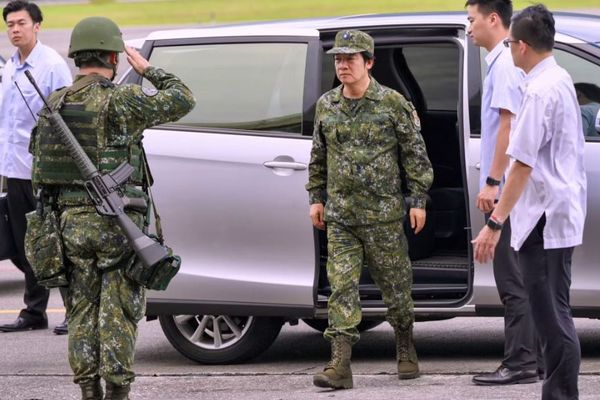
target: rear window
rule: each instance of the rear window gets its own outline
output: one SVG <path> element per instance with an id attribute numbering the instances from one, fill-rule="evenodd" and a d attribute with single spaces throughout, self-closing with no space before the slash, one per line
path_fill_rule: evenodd
<path id="1" fill-rule="evenodd" d="M 150 59 L 152 65 L 159 66 L 181 78 L 191 89 L 197 101 L 195 108 L 187 115 L 174 124 L 181 125 L 214 128 L 268 131 L 279 131 L 301 134 L 302 127 L 303 92 L 305 73 L 307 45 L 303 43 L 237 43 L 235 44 L 220 44 L 158 47 L 153 50 Z M 144 80 L 143 86 L 152 86 L 149 82 Z"/>
<path id="2" fill-rule="evenodd" d="M 460 68 L 459 48 L 453 43 L 439 43 L 405 44 L 400 43 L 396 45 L 376 46 L 375 53 L 375 62 L 372 72 L 376 80 L 381 84 L 396 90 L 413 103 L 420 111 L 456 111 L 458 104 Z M 325 92 L 340 84 L 336 77 L 333 57 L 326 54 L 323 58 L 323 69 L 322 92 Z M 420 110 L 419 105 L 420 100 L 424 102 L 424 110 Z"/>
<path id="3" fill-rule="evenodd" d="M 595 64 L 577 55 L 573 54 L 561 49 L 555 49 L 554 53 L 557 63 L 568 71 L 572 78 L 574 83 L 584 82 L 598 86 L 600 86 L 600 65 Z"/>
<path id="4" fill-rule="evenodd" d="M 596 64 L 568 51 L 561 49 L 554 49 L 554 55 L 558 64 L 567 70 L 573 80 L 577 97 L 581 112 L 582 118 L 583 133 L 588 141 L 600 141 L 600 136 L 595 128 L 596 115 L 600 109 L 600 65 Z"/>
<path id="5" fill-rule="evenodd" d="M 410 70 L 415 77 L 420 87 L 427 105 L 427 110 L 448 110 L 457 111 L 459 84 L 459 60 L 457 46 L 453 44 L 440 43 L 440 44 L 415 45 L 407 46 L 403 49 L 404 56 Z"/>

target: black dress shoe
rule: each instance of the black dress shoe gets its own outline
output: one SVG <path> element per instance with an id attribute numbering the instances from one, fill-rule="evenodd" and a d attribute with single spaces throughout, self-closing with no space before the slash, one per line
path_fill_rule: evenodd
<path id="1" fill-rule="evenodd" d="M 69 318 L 65 317 L 64 321 L 60 324 L 54 327 L 53 332 L 54 334 L 59 335 L 64 335 L 68 334 L 68 319 Z"/>
<path id="2" fill-rule="evenodd" d="M 13 332 L 33 330 L 44 329 L 48 329 L 48 322 L 46 319 L 38 320 L 34 320 L 26 319 L 22 317 L 18 317 L 14 323 L 10 324 L 0 325 L 0 332 Z"/>
<path id="3" fill-rule="evenodd" d="M 516 384 L 533 383 L 538 381 L 538 373 L 535 369 L 529 370 L 511 370 L 502 366 L 500 366 L 495 372 L 477 375 L 472 379 L 475 384 L 482 385 L 503 385 Z"/>

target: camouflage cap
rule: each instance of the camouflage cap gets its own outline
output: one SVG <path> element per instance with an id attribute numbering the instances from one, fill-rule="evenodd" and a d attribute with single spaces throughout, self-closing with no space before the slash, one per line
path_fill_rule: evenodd
<path id="1" fill-rule="evenodd" d="M 351 54 L 355 53 L 368 52 L 372 55 L 374 54 L 374 39 L 368 34 L 358 30 L 344 30 L 337 33 L 335 39 L 334 47 L 327 52 L 327 54 Z"/>

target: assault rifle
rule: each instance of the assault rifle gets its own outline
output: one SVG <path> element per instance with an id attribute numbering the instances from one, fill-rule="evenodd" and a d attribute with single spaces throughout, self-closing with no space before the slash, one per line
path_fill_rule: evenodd
<path id="1" fill-rule="evenodd" d="M 144 266 L 152 270 L 161 263 L 167 263 L 171 257 L 167 247 L 147 236 L 127 215 L 124 210 L 129 204 L 136 206 L 122 194 L 121 187 L 129 178 L 134 171 L 133 167 L 125 161 L 110 173 L 102 175 L 85 152 L 58 112 L 54 112 L 29 71 L 25 71 L 25 74 L 43 101 L 48 112 L 47 117 L 52 127 L 66 147 L 85 180 L 85 188 L 97 211 L 100 215 L 116 217 L 118 224 L 127 238 L 129 243 Z"/>

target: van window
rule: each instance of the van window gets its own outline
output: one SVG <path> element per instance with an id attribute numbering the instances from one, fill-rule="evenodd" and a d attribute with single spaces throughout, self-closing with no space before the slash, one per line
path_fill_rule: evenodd
<path id="1" fill-rule="evenodd" d="M 191 89 L 197 101 L 195 108 L 187 115 L 175 123 L 179 125 L 230 129 L 272 131 L 280 131 L 300 134 L 302 129 L 303 91 L 304 85 L 307 45 L 303 43 L 237 43 L 235 44 L 222 44 L 156 47 L 151 54 L 150 61 L 152 65 L 159 66 L 181 78 Z M 152 86 L 149 82 L 144 80 L 143 86 Z"/>
<path id="2" fill-rule="evenodd" d="M 383 46 L 376 46 L 375 53 L 375 62 L 372 72 L 378 82 L 399 92 L 418 107 L 417 101 L 423 101 L 425 108 L 429 111 L 457 111 L 459 88 L 459 66 L 458 47 L 450 43 L 426 43 L 424 44 L 403 44 Z M 325 92 L 340 84 L 336 77 L 333 56 L 324 54 L 322 65 L 322 92 Z M 419 99 L 413 97 L 418 95 Z M 413 91 L 418 90 L 418 94 Z"/>
<path id="3" fill-rule="evenodd" d="M 554 55 L 558 64 L 567 70 L 573 79 L 582 116 L 583 132 L 587 140 L 594 141 L 600 141 L 600 135 L 595 128 L 595 120 L 600 108 L 600 65 L 595 64 L 581 57 L 561 49 L 554 49 Z"/>
<path id="4" fill-rule="evenodd" d="M 414 46 L 404 46 L 403 53 L 410 70 L 415 77 L 423 94 L 428 110 L 435 110 L 456 111 L 458 104 L 459 82 L 459 59 L 456 45 L 442 43 L 438 44 L 433 44 Z"/>

